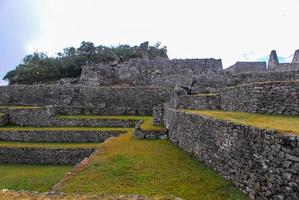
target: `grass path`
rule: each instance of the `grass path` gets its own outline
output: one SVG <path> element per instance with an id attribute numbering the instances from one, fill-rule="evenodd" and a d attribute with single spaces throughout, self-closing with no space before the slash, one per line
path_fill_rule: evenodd
<path id="1" fill-rule="evenodd" d="M 205 115 L 211 117 L 222 120 L 230 121 L 239 124 L 254 126 L 259 128 L 266 129 L 274 129 L 279 131 L 282 132 L 292 133 L 296 135 L 299 135 L 299 116 L 276 115 L 257 114 L 238 112 L 217 111 L 211 110 L 195 110 L 181 109 L 181 111 L 182 111 L 195 114 Z"/>
<path id="2" fill-rule="evenodd" d="M 68 193 L 101 194 L 109 194 L 114 195 L 125 194 L 138 194 L 148 196 L 167 196 L 172 195 L 190 200 L 208 199 L 213 200 L 247 199 L 248 198 L 223 178 L 216 174 L 214 171 L 198 162 L 187 154 L 169 142 L 164 140 L 135 140 L 131 132 L 112 139 L 100 145 L 97 153 L 85 167 L 77 171 L 75 175 L 65 181 L 59 191 Z"/>

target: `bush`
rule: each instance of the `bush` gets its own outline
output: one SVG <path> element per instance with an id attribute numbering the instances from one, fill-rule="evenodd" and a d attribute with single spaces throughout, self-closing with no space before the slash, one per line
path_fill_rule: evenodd
<path id="1" fill-rule="evenodd" d="M 70 78 L 79 77 L 82 70 L 81 66 L 85 65 L 88 62 L 96 63 L 117 61 L 121 62 L 126 61 L 132 58 L 142 58 L 146 57 L 150 59 L 154 59 L 158 57 L 162 57 L 167 58 L 167 47 L 160 47 L 160 43 L 158 43 L 153 46 L 148 46 L 148 42 L 143 43 L 139 46 L 120 45 L 115 47 L 97 46 L 90 42 L 83 41 L 79 48 L 70 47 L 62 50 L 64 51 L 59 53 L 54 57 L 50 57 L 45 53 L 38 52 L 25 56 L 22 63 L 18 65 L 15 69 L 8 72 L 3 79 L 9 81 L 9 84 L 32 84 L 38 82 L 53 82 L 62 78 Z"/>

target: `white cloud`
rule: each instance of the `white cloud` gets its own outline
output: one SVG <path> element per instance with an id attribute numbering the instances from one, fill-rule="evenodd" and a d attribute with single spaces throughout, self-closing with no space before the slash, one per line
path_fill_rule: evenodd
<path id="1" fill-rule="evenodd" d="M 280 56 L 287 56 L 294 52 L 299 46 L 299 30 L 296 26 L 299 18 L 299 0 L 252 0 L 248 1 L 232 0 L 211 0 L 207 1 L 201 0 L 165 0 L 161 1 L 155 0 L 148 1 L 142 0 L 44 0 L 43 15 L 43 32 L 40 37 L 28 44 L 28 51 L 46 51 L 52 54 L 57 52 L 68 46 L 78 46 L 82 40 L 91 41 L 96 44 L 115 45 L 121 43 L 138 44 L 146 40 L 153 42 L 159 41 L 168 46 L 170 58 L 200 57 L 198 58 L 209 57 L 222 58 L 225 68 L 239 60 L 254 60 L 269 54 L 270 50 L 277 49 Z"/>

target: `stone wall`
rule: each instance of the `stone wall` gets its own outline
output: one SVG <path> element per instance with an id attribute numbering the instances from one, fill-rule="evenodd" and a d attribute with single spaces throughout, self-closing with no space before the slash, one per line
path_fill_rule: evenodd
<path id="1" fill-rule="evenodd" d="M 0 126 L 2 126 L 6 125 L 8 120 L 7 119 L 7 115 L 3 113 L 0 113 Z"/>
<path id="2" fill-rule="evenodd" d="M 167 139 L 168 137 L 168 131 L 167 129 L 153 130 L 146 130 L 141 128 L 141 124 L 144 122 L 142 120 L 137 123 L 134 129 L 134 135 L 135 139 L 141 140 L 144 139 Z"/>
<path id="3" fill-rule="evenodd" d="M 172 88 L 178 84 L 187 86 L 192 85 L 197 75 L 214 73 L 222 70 L 222 64 L 221 60 L 211 59 L 176 59 L 172 60 L 164 59 L 151 60 L 141 59 L 133 59 L 128 62 L 117 64 L 106 64 L 108 65 L 99 64 L 91 66 L 86 66 L 84 67 L 81 75 L 80 82 L 85 85 L 90 86 L 117 85 L 126 84 L 135 86 L 140 85 L 155 86 Z"/>
<path id="4" fill-rule="evenodd" d="M 194 109 L 209 110 L 220 109 L 220 96 L 215 94 L 199 94 L 197 95 L 188 95 L 176 96 L 174 102 L 176 108 L 190 109 Z"/>
<path id="5" fill-rule="evenodd" d="M 266 71 L 267 69 L 267 67 L 266 62 L 236 62 L 236 63 L 228 68 L 225 69 L 225 71 L 228 71 L 234 73 L 240 73 L 253 72 L 257 72 Z"/>
<path id="6" fill-rule="evenodd" d="M 12 86 L 0 86 L 0 104 L 36 105 L 51 105 L 57 108 L 60 113 L 71 114 L 77 113 L 79 112 L 89 114 L 120 115 L 118 114 L 145 115 L 152 114 L 153 107 L 168 100 L 170 92 L 168 89 L 157 87 L 85 87 L 81 85 L 62 86 L 54 85 L 16 85 Z"/>
<path id="7" fill-rule="evenodd" d="M 69 142 L 74 143 L 72 142 L 79 143 L 97 143 L 104 142 L 107 138 L 119 136 L 120 134 L 126 131 L 106 131 L 102 130 L 86 131 L 71 130 L 67 131 L 63 130 L 51 130 L 47 131 L 35 130 L 22 131 L 16 130 L 0 130 L 0 140 L 7 141 L 30 142 Z"/>
<path id="8" fill-rule="evenodd" d="M 54 149 L 32 148 L 0 148 L 0 163 L 17 164 L 49 164 L 53 165 L 68 164 L 74 165 L 80 162 L 85 158 L 89 157 L 96 149 Z"/>
<path id="9" fill-rule="evenodd" d="M 228 111 L 238 111 L 256 113 L 279 114 L 284 114 L 299 115 L 299 81 L 295 81 L 293 82 L 273 82 L 259 83 L 244 85 L 222 89 L 219 92 L 221 96 L 221 109 Z"/>
<path id="10" fill-rule="evenodd" d="M 168 108 L 167 109 L 164 117 L 166 126 L 169 130 L 169 134 L 170 140 L 184 150 L 192 154 L 201 161 L 214 169 L 220 174 L 240 188 L 249 195 L 251 199 L 267 200 L 268 199 L 284 199 L 295 200 L 299 199 L 299 137 L 285 134 L 278 133 L 272 130 L 265 130 L 247 126 L 239 125 L 203 116 L 190 114 Z"/>

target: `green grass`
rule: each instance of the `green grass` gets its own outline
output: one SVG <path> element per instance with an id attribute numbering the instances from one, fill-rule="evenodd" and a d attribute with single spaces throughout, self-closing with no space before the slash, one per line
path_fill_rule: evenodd
<path id="1" fill-rule="evenodd" d="M 127 133 L 100 145 L 98 149 L 98 153 L 94 156 L 87 166 L 79 170 L 62 185 L 60 191 L 68 193 L 100 194 L 104 193 L 113 195 L 124 194 L 138 194 L 148 196 L 167 196 L 171 195 L 190 200 L 208 199 L 213 200 L 238 200 L 247 199 L 247 197 L 223 178 L 215 173 L 213 170 L 203 165 L 175 146 L 168 141 L 162 140 L 134 140 L 132 133 Z"/>
<path id="2" fill-rule="evenodd" d="M 190 113 L 204 115 L 218 119 L 223 120 L 230 121 L 239 124 L 254 126 L 259 128 L 266 129 L 274 129 L 284 133 L 292 133 L 296 135 L 299 135 L 299 116 L 274 115 L 258 114 L 247 113 L 239 112 L 214 111 L 212 110 L 190 110 L 182 109 L 182 111 L 188 112 Z"/>
<path id="3" fill-rule="evenodd" d="M 120 120 L 132 120 L 136 121 L 143 120 L 143 122 L 141 126 L 142 129 L 147 130 L 162 130 L 166 129 L 162 126 L 155 126 L 151 123 L 153 123 L 153 117 L 151 116 L 128 116 L 124 115 L 120 116 L 109 116 L 91 115 L 72 115 L 68 116 L 64 115 L 59 115 L 58 114 L 57 119 L 63 120 L 64 119 L 78 119 L 76 120 L 85 119 L 97 119 L 101 120 L 105 119 Z"/>
<path id="4" fill-rule="evenodd" d="M 72 168 L 72 166 L 67 166 L 59 165 L 61 166 L 38 165 L 20 165 L 0 164 L 0 189 L 21 190 L 27 190 L 45 192 L 47 191 L 69 172 Z"/>
<path id="5" fill-rule="evenodd" d="M 99 145 L 99 143 L 56 143 L 38 142 L 22 142 L 4 141 L 0 141 L 0 148 L 37 148 L 56 149 L 75 149 L 73 148 L 84 149 L 89 148 L 94 149 L 98 147 Z"/>

